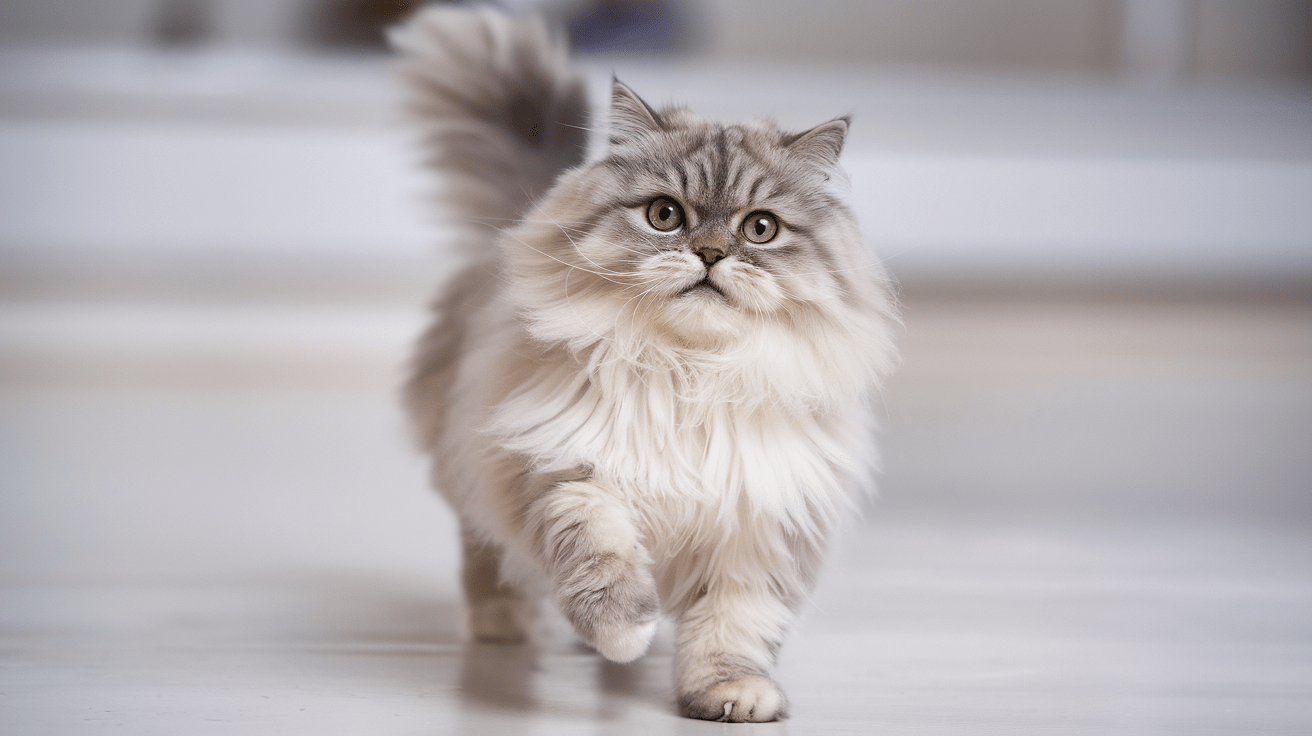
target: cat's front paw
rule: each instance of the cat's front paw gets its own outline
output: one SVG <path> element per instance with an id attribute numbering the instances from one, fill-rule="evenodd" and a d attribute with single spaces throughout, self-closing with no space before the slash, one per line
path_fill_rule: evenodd
<path id="1" fill-rule="evenodd" d="M 557 584 L 557 601 L 579 636 L 607 659 L 617 662 L 630 662 L 645 653 L 655 633 L 659 611 L 659 600 L 654 580 L 646 565 L 639 560 L 615 554 L 600 554 L 592 557 Z"/>
<path id="2" fill-rule="evenodd" d="M 691 718 L 728 722 L 764 722 L 787 718 L 787 700 L 781 689 L 770 679 L 762 676 L 748 675 L 718 682 L 700 691 L 681 695 L 678 700 L 681 715 Z"/>
<path id="3" fill-rule="evenodd" d="M 649 647 L 657 628 L 657 620 L 652 620 L 647 622 L 600 627 L 590 643 L 602 656 L 611 661 L 621 663 L 633 661 L 644 654 Z"/>

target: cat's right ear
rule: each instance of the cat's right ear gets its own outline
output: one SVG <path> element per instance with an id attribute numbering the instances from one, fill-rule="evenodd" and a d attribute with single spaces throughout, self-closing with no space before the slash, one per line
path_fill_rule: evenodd
<path id="1" fill-rule="evenodd" d="M 836 166 L 851 122 L 848 117 L 841 117 L 785 139 L 785 144 L 789 151 L 810 161 L 823 168 L 830 168 Z"/>
<path id="2" fill-rule="evenodd" d="M 628 87 L 617 79 L 613 77 L 611 105 L 609 113 L 610 145 L 620 144 L 662 130 L 659 115 Z"/>

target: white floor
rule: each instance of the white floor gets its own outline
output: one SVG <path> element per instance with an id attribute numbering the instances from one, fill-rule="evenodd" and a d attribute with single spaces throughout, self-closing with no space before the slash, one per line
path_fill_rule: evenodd
<path id="1" fill-rule="evenodd" d="M 907 364 L 887 395 L 884 495 L 841 546 L 806 615 L 784 649 L 778 675 L 795 704 L 787 723 L 733 729 L 747 733 L 1308 733 L 1312 728 L 1312 473 L 1312 311 L 1304 302 L 920 297 L 908 293 Z M 58 339 L 86 328 L 75 308 L 32 301 L 21 319 L 0 320 L 0 488 L 0 730 L 9 733 L 723 733 L 728 727 L 678 719 L 671 704 L 668 632 L 646 658 L 627 666 L 608 664 L 585 649 L 553 618 L 537 648 L 469 646 L 461 638 L 452 520 L 424 483 L 422 459 L 409 452 L 391 390 L 415 313 L 400 303 L 359 310 L 357 321 L 324 317 L 341 331 L 282 343 L 266 337 L 317 324 L 300 306 L 222 307 L 173 352 Z M 114 321 L 121 335 L 149 334 L 150 320 L 83 305 L 83 317 Z M 44 343 L 12 325 L 44 323 Z"/>

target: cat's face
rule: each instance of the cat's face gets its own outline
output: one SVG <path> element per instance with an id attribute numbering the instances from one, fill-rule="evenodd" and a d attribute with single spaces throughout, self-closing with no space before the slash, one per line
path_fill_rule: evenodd
<path id="1" fill-rule="evenodd" d="M 843 303 L 855 308 L 870 270 L 851 214 L 829 191 L 829 183 L 848 125 L 838 119 L 799 135 L 787 135 L 770 124 L 719 125 L 680 109 L 655 112 L 617 81 L 612 109 L 612 135 L 606 156 L 594 164 L 566 174 L 553 192 L 512 236 L 537 254 L 538 274 L 592 331 L 628 324 L 652 325 L 690 340 L 731 338 L 769 321 L 786 321 L 809 311 L 843 311 Z"/>

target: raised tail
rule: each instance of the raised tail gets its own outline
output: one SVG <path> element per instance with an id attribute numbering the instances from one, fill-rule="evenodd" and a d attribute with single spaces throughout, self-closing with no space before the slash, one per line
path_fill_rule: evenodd
<path id="1" fill-rule="evenodd" d="M 481 234 L 471 245 L 491 257 L 490 241 L 495 232 L 516 223 L 535 199 L 545 193 L 560 172 L 583 161 L 586 154 L 588 107 L 583 74 L 569 62 L 564 45 L 552 39 L 541 21 L 513 19 L 495 11 L 429 7 L 392 32 L 389 39 L 402 56 L 398 69 L 409 88 L 408 108 L 423 127 L 430 151 L 429 164 L 443 176 L 443 197 L 460 223 Z"/>

